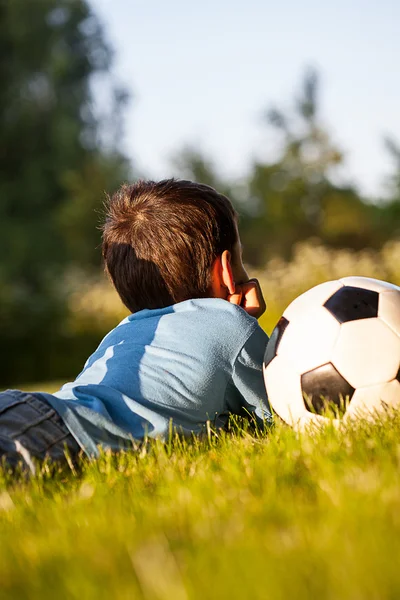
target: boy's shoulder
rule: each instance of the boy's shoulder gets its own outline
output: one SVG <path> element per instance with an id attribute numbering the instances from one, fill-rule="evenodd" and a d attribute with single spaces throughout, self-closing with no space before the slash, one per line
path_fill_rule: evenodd
<path id="1" fill-rule="evenodd" d="M 228 323 L 232 326 L 247 328 L 253 328 L 258 326 L 257 320 L 251 316 L 242 308 L 225 300 L 217 298 L 202 298 L 187 300 L 164 308 L 156 309 L 146 309 L 131 315 L 124 320 L 121 325 L 127 322 L 138 323 L 142 323 L 153 320 L 173 321 L 184 320 L 194 324 L 204 323 L 208 328 L 214 323 L 221 325 Z"/>
<path id="2" fill-rule="evenodd" d="M 102 340 L 111 343 L 118 343 L 118 338 L 122 339 L 134 337 L 138 340 L 142 337 L 147 339 L 150 334 L 154 337 L 159 335 L 183 338 L 187 334 L 192 340 L 196 336 L 209 339 L 215 337 L 241 340 L 260 327 L 256 319 L 246 313 L 244 309 L 225 300 L 216 298 L 203 298 L 187 300 L 161 309 L 145 309 L 132 314 L 127 317 Z"/>
<path id="3" fill-rule="evenodd" d="M 99 348 L 103 350 L 111 346 L 120 346 L 120 352 L 127 353 L 139 348 L 161 348 L 182 353 L 201 355 L 221 353 L 231 356 L 237 353 L 254 332 L 264 333 L 255 318 L 247 314 L 244 309 L 225 300 L 214 298 L 203 298 L 187 300 L 168 307 L 157 309 L 146 309 L 129 315 L 113 330 L 104 338 Z"/>
<path id="4" fill-rule="evenodd" d="M 199 347 L 208 348 L 221 345 L 225 346 L 227 351 L 234 351 L 243 345 L 248 337 L 256 330 L 261 330 L 257 320 L 248 314 L 244 309 L 225 300 L 216 298 L 204 298 L 187 300 L 164 309 L 147 311 L 140 311 L 144 314 L 137 313 L 130 318 L 132 323 L 136 322 L 139 329 L 144 328 L 155 332 L 155 341 L 160 340 L 162 344 L 169 344 L 168 340 L 183 347 Z"/>
<path id="5" fill-rule="evenodd" d="M 194 318 L 203 321 L 210 326 L 214 322 L 220 325 L 225 323 L 238 328 L 251 329 L 258 326 L 257 320 L 251 316 L 241 307 L 231 303 L 226 300 L 218 298 L 204 298 L 189 300 L 175 305 L 175 311 L 177 315 L 182 312 L 188 314 L 189 319 L 192 313 Z"/>

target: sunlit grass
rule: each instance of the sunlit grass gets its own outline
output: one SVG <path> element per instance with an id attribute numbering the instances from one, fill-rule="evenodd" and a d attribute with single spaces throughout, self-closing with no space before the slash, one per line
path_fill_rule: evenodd
<path id="1" fill-rule="evenodd" d="M 397 598 L 400 592 L 400 416 L 393 415 L 379 424 L 357 423 L 340 430 L 330 426 L 312 435 L 299 436 L 279 423 L 270 433 L 250 432 L 240 423 L 233 425 L 233 431 L 189 442 L 154 443 L 133 453 L 105 454 L 96 462 L 82 461 L 80 473 L 46 467 L 30 482 L 3 472 L 0 481 L 0 596 L 7 598 L 49 598 L 159 599 L 250 598 L 254 599 L 321 598 L 336 599 Z"/>
<path id="2" fill-rule="evenodd" d="M 19 385 L 13 386 L 16 389 L 24 391 L 40 391 L 49 393 L 53 393 L 60 389 L 67 381 L 54 381 L 42 383 L 24 383 Z"/>

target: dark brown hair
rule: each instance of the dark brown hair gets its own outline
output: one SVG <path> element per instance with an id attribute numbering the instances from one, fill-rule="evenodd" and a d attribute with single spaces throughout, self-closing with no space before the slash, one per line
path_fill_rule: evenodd
<path id="1" fill-rule="evenodd" d="M 211 268 L 214 261 L 225 249 L 231 252 L 237 240 L 236 214 L 229 200 L 209 186 L 184 180 L 167 179 L 159 182 L 139 181 L 131 185 L 123 185 L 109 200 L 103 232 L 103 255 L 106 268 L 123 302 L 132 313 L 143 309 L 161 308 L 188 299 L 209 296 Z"/>

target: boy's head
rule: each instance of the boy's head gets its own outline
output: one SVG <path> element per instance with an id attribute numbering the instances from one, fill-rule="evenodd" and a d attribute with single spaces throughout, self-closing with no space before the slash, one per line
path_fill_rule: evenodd
<path id="1" fill-rule="evenodd" d="M 239 264 L 237 270 L 241 269 L 241 258 L 235 258 L 240 252 L 236 213 L 228 199 L 208 186 L 183 180 L 168 179 L 159 182 L 143 181 L 121 187 L 109 201 L 106 219 L 103 230 L 103 255 L 106 267 L 122 300 L 132 313 L 144 309 L 160 308 L 189 299 L 212 296 L 211 290 L 212 268 L 217 258 L 227 250 Z"/>

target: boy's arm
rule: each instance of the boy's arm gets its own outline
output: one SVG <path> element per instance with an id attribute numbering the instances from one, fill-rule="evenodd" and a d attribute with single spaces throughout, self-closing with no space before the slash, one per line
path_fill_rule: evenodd
<path id="1" fill-rule="evenodd" d="M 264 381 L 262 369 L 263 360 L 268 337 L 261 327 L 257 327 L 248 339 L 237 356 L 232 373 L 232 383 L 235 389 L 233 394 L 230 397 L 231 405 L 227 407 L 234 413 L 244 410 L 254 416 L 259 424 L 265 425 L 272 422 L 272 414 L 268 401 Z"/>

